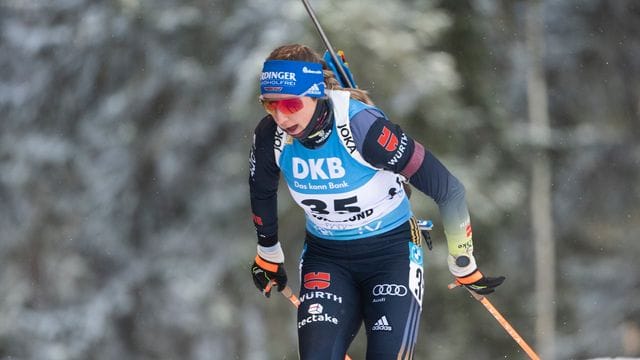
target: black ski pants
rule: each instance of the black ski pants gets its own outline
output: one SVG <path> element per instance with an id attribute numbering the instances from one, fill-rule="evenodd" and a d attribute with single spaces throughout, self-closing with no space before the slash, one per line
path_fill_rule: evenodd
<path id="1" fill-rule="evenodd" d="M 411 220 L 391 231 L 374 237 L 347 241 L 325 240 L 307 233 L 305 245 L 300 263 L 301 289 L 299 296 L 301 303 L 298 309 L 297 323 L 299 342 L 299 352 L 301 360 L 328 359 L 343 360 L 349 346 L 364 322 L 367 338 L 366 360 L 412 359 L 417 336 L 423 293 L 423 265 L 422 236 L 415 222 Z"/>

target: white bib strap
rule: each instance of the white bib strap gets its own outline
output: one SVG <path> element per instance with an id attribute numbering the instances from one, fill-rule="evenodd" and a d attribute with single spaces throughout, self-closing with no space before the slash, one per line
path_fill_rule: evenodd
<path id="1" fill-rule="evenodd" d="M 330 90 L 326 90 L 334 105 L 334 116 L 336 124 L 336 128 L 340 142 L 351 156 L 359 163 L 370 168 L 378 170 L 366 161 L 361 155 L 357 149 L 355 141 L 350 127 L 349 110 L 350 93 L 348 91 Z"/>

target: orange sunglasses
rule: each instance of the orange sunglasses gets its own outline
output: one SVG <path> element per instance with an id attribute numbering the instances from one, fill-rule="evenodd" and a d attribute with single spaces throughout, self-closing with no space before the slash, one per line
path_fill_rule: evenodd
<path id="1" fill-rule="evenodd" d="M 304 108 L 304 103 L 300 97 L 293 97 L 295 98 L 275 99 L 271 100 L 262 98 L 259 99 L 261 103 L 267 112 L 273 115 L 277 110 L 281 113 L 285 115 L 290 115 L 300 111 Z"/>

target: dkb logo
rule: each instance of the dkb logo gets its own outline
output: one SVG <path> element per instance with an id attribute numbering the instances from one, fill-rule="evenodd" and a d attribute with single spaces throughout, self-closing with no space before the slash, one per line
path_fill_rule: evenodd
<path id="1" fill-rule="evenodd" d="M 297 157 L 292 157 L 293 174 L 296 179 L 304 179 L 310 176 L 312 180 L 323 179 L 330 179 L 342 178 L 346 173 L 340 158 L 335 157 L 305 160 Z"/>

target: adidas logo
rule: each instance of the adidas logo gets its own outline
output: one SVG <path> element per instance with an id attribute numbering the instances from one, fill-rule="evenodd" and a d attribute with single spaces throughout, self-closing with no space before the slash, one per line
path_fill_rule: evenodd
<path id="1" fill-rule="evenodd" d="M 319 88 L 318 84 L 314 83 L 306 92 L 305 90 L 305 94 L 310 94 L 317 95 L 322 93 L 320 88 Z"/>
<path id="2" fill-rule="evenodd" d="M 386 316 L 382 316 L 372 327 L 372 331 L 392 331 L 392 327 L 389 324 L 387 320 Z"/>

